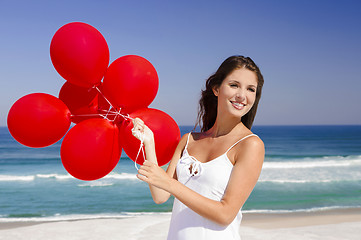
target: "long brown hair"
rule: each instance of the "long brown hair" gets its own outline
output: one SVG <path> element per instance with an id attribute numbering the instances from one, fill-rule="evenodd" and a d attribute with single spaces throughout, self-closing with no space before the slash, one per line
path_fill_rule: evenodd
<path id="1" fill-rule="evenodd" d="M 258 104 L 261 97 L 262 89 L 264 82 L 264 80 L 259 68 L 250 57 L 238 56 L 232 56 L 226 59 L 220 66 L 216 72 L 208 78 L 206 82 L 206 86 L 205 90 L 202 90 L 201 97 L 199 101 L 199 108 L 197 122 L 200 125 L 202 133 L 208 130 L 214 125 L 217 115 L 217 107 L 218 105 L 217 98 L 214 94 L 213 89 L 220 86 L 225 78 L 233 71 L 240 68 L 246 68 L 249 70 L 254 72 L 257 76 L 258 84 L 257 82 L 256 98 L 254 104 L 248 113 L 244 115 L 241 119 L 242 123 L 249 129 L 251 129 L 257 110 Z"/>

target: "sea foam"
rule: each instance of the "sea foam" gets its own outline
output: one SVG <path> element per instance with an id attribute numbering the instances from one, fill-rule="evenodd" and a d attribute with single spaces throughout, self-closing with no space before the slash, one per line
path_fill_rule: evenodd
<path id="1" fill-rule="evenodd" d="M 292 159 L 292 161 L 267 161 L 267 157 L 263 165 L 263 169 L 277 169 L 300 168 L 321 168 L 342 167 L 357 166 L 361 166 L 361 156 L 349 156 L 345 157 L 341 156 L 327 156 L 320 158 L 306 158 L 298 160 Z"/>

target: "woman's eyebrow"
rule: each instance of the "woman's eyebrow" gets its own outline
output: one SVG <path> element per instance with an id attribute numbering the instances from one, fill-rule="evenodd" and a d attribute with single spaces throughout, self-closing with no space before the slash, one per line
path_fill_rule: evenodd
<path id="1" fill-rule="evenodd" d="M 230 79 L 229 82 L 234 82 L 239 83 L 241 82 L 235 79 Z"/>
<path id="2" fill-rule="evenodd" d="M 231 79 L 230 78 L 229 83 L 234 83 L 241 84 L 241 82 L 237 80 L 233 79 Z M 246 86 L 251 87 L 257 88 L 257 85 L 251 84 L 250 84 Z"/>

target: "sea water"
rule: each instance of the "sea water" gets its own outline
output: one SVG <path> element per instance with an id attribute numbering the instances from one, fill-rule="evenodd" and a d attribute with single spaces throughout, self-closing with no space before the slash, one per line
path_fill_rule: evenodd
<path id="1" fill-rule="evenodd" d="M 172 207 L 173 199 L 168 200 L 165 204 L 157 205 L 153 202 L 147 184 L 137 179 L 134 163 L 123 153 L 116 168 L 104 178 L 94 181 L 82 181 L 74 178 L 68 174 L 62 165 L 60 157 L 61 141 L 45 148 L 31 148 L 23 146 L 14 140 L 6 127 L 0 127 L 0 221 L 42 221 L 124 217 L 155 212 L 169 213 Z M 261 137 L 265 144 L 266 154 L 260 178 L 253 191 L 243 208 L 243 212 L 259 212 L 268 213 L 275 212 L 320 211 L 327 209 L 352 208 L 361 208 L 361 126 L 254 126 L 252 131 Z M 180 126 L 182 135 L 192 130 L 190 126 Z"/>

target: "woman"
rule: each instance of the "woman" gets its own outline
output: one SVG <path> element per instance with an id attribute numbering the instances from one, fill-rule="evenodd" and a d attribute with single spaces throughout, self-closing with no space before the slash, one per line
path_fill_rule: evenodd
<path id="1" fill-rule="evenodd" d="M 148 183 L 154 201 L 158 204 L 165 202 L 171 195 L 175 196 L 171 221 L 168 235 L 168 239 L 240 239 L 239 229 L 242 216 L 241 209 L 254 187 L 260 174 L 264 157 L 264 146 L 262 140 L 251 132 L 252 125 L 260 98 L 264 79 L 259 69 L 249 57 L 233 56 L 225 60 L 216 72 L 207 80 L 205 89 L 200 100 L 200 109 L 198 119 L 201 123 L 201 133 L 186 133 L 181 139 L 166 172 L 158 166 L 155 151 L 153 133 L 139 118 L 134 120 L 133 134 L 140 139 L 142 134 L 147 161 L 141 166 L 137 175 L 139 179 Z"/>

